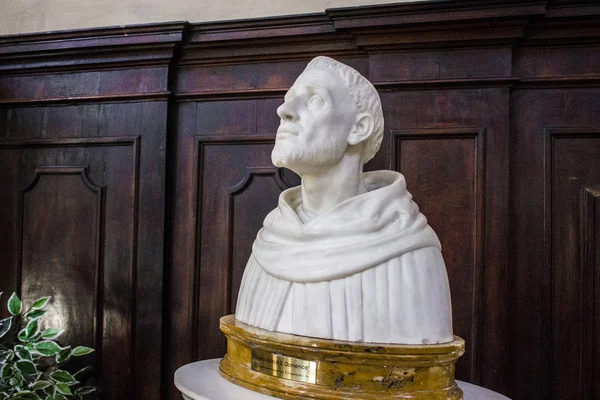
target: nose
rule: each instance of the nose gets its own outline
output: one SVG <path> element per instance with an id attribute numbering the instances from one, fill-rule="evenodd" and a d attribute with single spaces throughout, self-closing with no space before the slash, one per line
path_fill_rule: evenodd
<path id="1" fill-rule="evenodd" d="M 284 121 L 295 121 L 299 118 L 293 107 L 290 101 L 288 101 L 290 100 L 286 101 L 281 105 L 277 108 L 277 113 L 280 118 Z"/>

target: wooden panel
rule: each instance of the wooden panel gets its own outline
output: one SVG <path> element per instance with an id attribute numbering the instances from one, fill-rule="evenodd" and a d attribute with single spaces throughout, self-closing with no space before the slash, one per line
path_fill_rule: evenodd
<path id="1" fill-rule="evenodd" d="M 196 274 L 198 295 L 196 312 L 198 324 L 195 341 L 197 347 L 196 356 L 201 359 L 220 357 L 225 351 L 224 338 L 219 329 L 219 317 L 234 312 L 242 274 L 251 251 L 251 247 L 264 218 L 277 204 L 277 199 L 281 190 L 288 187 L 278 170 L 270 164 L 270 155 L 274 141 L 252 141 L 248 139 L 239 138 L 228 142 L 216 141 L 199 143 L 199 168 L 198 183 L 199 189 L 198 202 L 199 227 L 198 258 Z"/>
<path id="2" fill-rule="evenodd" d="M 490 77 L 496 78 L 510 76 L 511 66 L 511 49 L 507 47 L 496 49 L 464 49 L 440 51 L 434 50 L 409 53 L 383 54 L 371 55 L 370 77 L 375 82 L 452 79 L 465 78 Z M 413 67 L 420 64 L 420 68 Z"/>
<path id="3" fill-rule="evenodd" d="M 282 90 L 290 87 L 312 57 L 306 56 L 300 60 L 285 60 L 277 62 L 223 65 L 197 66 L 193 68 L 185 66 L 179 69 L 177 85 L 177 90 L 180 95 L 216 93 L 230 93 L 249 92 L 265 90 Z M 366 74 L 368 70 L 367 60 L 363 58 L 340 56 L 338 60 L 347 64 Z M 279 94 L 282 99 L 285 92 Z"/>
<path id="4" fill-rule="evenodd" d="M 591 88 L 518 90 L 514 94 L 511 113 L 512 128 L 511 149 L 511 266 L 511 273 L 514 284 L 514 298 L 512 306 L 513 324 L 520 328 L 512 332 L 516 392 L 533 398 L 578 398 L 584 396 L 582 353 L 582 324 L 581 227 L 581 213 L 582 189 L 599 183 L 598 129 L 593 127 L 600 125 L 600 104 L 596 101 L 599 90 Z M 530 357 L 519 357 L 526 353 Z"/>
<path id="5" fill-rule="evenodd" d="M 584 349 L 582 356 L 582 365 L 583 377 L 582 381 L 584 398 L 600 398 L 600 295 L 600 185 L 584 188 L 582 195 L 582 225 L 583 231 L 580 244 L 582 257 L 581 277 L 583 282 L 583 289 L 582 294 L 583 332 L 582 345 Z M 592 349 L 591 351 L 585 349 Z"/>
<path id="6" fill-rule="evenodd" d="M 119 70 L 105 71 L 79 72 L 71 74 L 50 74 L 6 76 L 0 77 L 0 101 L 35 99 L 37 101 L 44 99 L 79 98 L 94 96 L 98 97 L 125 94 L 135 94 L 164 93 L 167 89 L 166 75 L 167 67 L 154 67 L 152 68 L 140 68 L 127 71 Z"/>
<path id="7" fill-rule="evenodd" d="M 279 118 L 274 111 L 277 107 L 283 103 L 283 94 L 276 98 L 268 99 L 223 100 L 223 101 L 206 102 L 206 101 L 195 103 L 196 129 L 199 135 L 207 136 L 222 135 L 226 136 L 233 135 L 272 135 L 276 130 L 279 123 Z"/>
<path id="8" fill-rule="evenodd" d="M 398 130 L 421 139 L 406 141 L 410 149 L 402 142 L 402 157 L 398 160 L 397 141 L 384 139 L 379 157 L 386 157 L 388 161 L 382 168 L 402 168 L 406 158 L 412 160 L 415 177 L 407 180 L 410 191 L 430 189 L 430 194 L 417 201 L 424 211 L 434 210 L 431 216 L 426 214 L 435 229 L 450 229 L 448 238 L 453 243 L 444 247 L 454 259 L 448 270 L 454 296 L 466 296 L 454 302 L 458 308 L 456 324 L 459 333 L 465 335 L 471 343 L 469 355 L 462 360 L 456 376 L 504 392 L 509 384 L 502 368 L 507 368 L 508 340 L 508 283 L 504 278 L 507 272 L 507 243 L 508 159 L 508 89 L 501 87 L 483 89 L 401 90 L 381 93 L 386 124 L 394 131 Z M 464 205 L 473 201 L 456 215 L 455 222 L 467 224 L 473 230 L 461 232 L 469 237 L 472 253 L 461 249 L 464 245 L 447 221 L 444 211 L 445 205 L 456 207 L 456 202 Z M 448 188 L 447 196 L 436 197 L 428 181 L 433 181 Z M 460 185 L 447 187 L 446 179 L 457 180 Z M 416 173 L 420 169 L 431 175 L 426 178 Z M 443 144 L 450 146 L 446 154 Z M 482 168 L 493 164 L 495 168 Z M 463 198 L 466 192 L 472 197 Z"/>
<path id="9" fill-rule="evenodd" d="M 136 138 L 121 137 L 108 139 L 61 139 L 30 141 L 13 141 L 0 143 L 0 153 L 16 163 L 6 165 L 5 174 L 15 175 L 3 196 L 21 194 L 20 208 L 6 210 L 0 217 L 17 215 L 20 221 L 17 246 L 3 249 L 15 262 L 12 282 L 3 281 L 3 289 L 8 290 L 12 287 L 20 291 L 25 301 L 32 301 L 43 295 L 52 295 L 53 301 L 49 323 L 67 330 L 67 343 L 87 345 L 96 348 L 97 369 L 103 394 L 109 397 L 132 390 L 134 358 L 130 350 L 133 345 L 132 327 L 134 310 L 131 306 L 135 283 L 132 278 L 135 267 L 134 238 L 138 235 L 135 220 L 135 200 L 138 176 L 138 142 Z M 119 363 L 115 362 L 104 354 L 120 354 Z M 8 226 L 3 220 L 0 226 Z"/>
<path id="10" fill-rule="evenodd" d="M 178 106 L 178 138 L 172 154 L 177 162 L 173 164 L 169 176 L 173 183 L 170 190 L 172 201 L 168 242 L 176 250 L 168 254 L 172 268 L 168 273 L 170 277 L 167 288 L 172 310 L 170 328 L 173 334 L 168 341 L 168 375 L 172 375 L 178 367 L 201 358 L 220 357 L 224 352 L 224 341 L 218 327 L 219 317 L 234 310 L 241 274 L 251 250 L 251 245 L 267 213 L 276 206 L 278 195 L 284 185 L 298 185 L 297 177 L 289 171 L 278 171 L 271 165 L 270 154 L 274 141 L 274 133 L 279 123 L 275 110 L 283 101 L 279 98 L 220 99 L 215 101 L 182 102 Z M 166 382 L 168 398 L 177 399 L 178 395 L 170 379 Z"/>
<path id="11" fill-rule="evenodd" d="M 7 239 L 0 246 L 0 253 L 9 268 L 2 268 L 1 291 L 18 289 L 23 281 L 23 295 L 28 299 L 45 294 L 55 294 L 61 311 L 73 305 L 73 310 L 65 313 L 61 324 L 73 335 L 65 339 L 97 348 L 97 374 L 103 397 L 118 398 L 124 394 L 128 398 L 159 399 L 160 387 L 150 383 L 160 379 L 161 349 L 162 301 L 163 223 L 165 204 L 165 140 L 167 105 L 163 102 L 130 102 L 110 104 L 106 103 L 42 106 L 21 105 L 9 108 L 4 115 L 4 136 L 0 142 L 1 181 L 6 183 L 0 197 L 0 206 L 4 211 L 0 217 L 0 236 Z M 20 214 L 18 201 L 21 188 L 33 179 L 35 168 L 52 167 L 59 171 L 68 166 L 84 166 L 86 177 L 104 190 L 102 229 L 97 232 L 103 244 L 94 256 L 102 260 L 90 264 L 91 252 L 94 248 L 85 233 L 60 236 L 62 231 L 70 232 L 83 222 L 62 212 L 52 214 L 53 207 L 46 204 L 47 198 L 68 207 L 76 216 L 87 210 L 88 202 L 72 181 L 58 180 L 48 195 L 38 195 L 37 185 L 28 193 L 37 196 L 34 205 L 27 196 L 25 214 Z M 43 224 L 32 232 L 49 239 L 45 246 L 35 247 L 37 242 L 30 240 L 20 244 L 21 234 L 17 232 L 20 215 L 24 215 L 23 233 L 29 234 L 28 225 L 39 220 Z M 49 268 L 40 273 L 37 259 L 47 261 L 54 260 L 61 268 Z M 39 180 L 40 188 L 46 188 L 50 174 L 43 174 Z M 97 291 L 88 290 L 95 278 L 99 281 Z M 64 285 L 60 274 L 66 271 L 68 279 Z M 94 224 L 85 224 L 88 229 L 94 228 Z M 118 136 L 124 131 L 130 136 Z"/>
<path id="12" fill-rule="evenodd" d="M 600 47 L 596 46 L 583 46 L 576 48 L 569 49 L 570 57 L 564 58 L 564 48 L 542 46 L 544 47 L 526 47 L 517 51 L 519 51 L 515 66 L 516 72 L 520 76 L 524 78 L 549 78 L 583 76 L 589 76 L 600 75 Z M 572 62 L 575 58 L 579 62 Z"/>
<path id="13" fill-rule="evenodd" d="M 479 129 L 429 129 L 402 131 L 392 131 L 395 142 L 393 152 L 396 156 L 396 168 L 406 177 L 408 189 L 440 239 L 450 281 L 453 310 L 453 326 L 455 334 L 465 338 L 467 345 L 465 354 L 457 365 L 457 374 L 470 380 L 475 378 L 480 339 L 478 335 L 480 328 L 477 316 L 481 309 L 483 238 L 482 232 L 483 222 L 483 179 L 485 175 L 484 156 L 484 131 Z"/>
<path id="14" fill-rule="evenodd" d="M 581 258 L 585 248 L 589 254 L 595 233 L 595 207 L 590 202 L 590 191 L 585 188 L 600 186 L 600 169 L 597 164 L 600 159 L 600 128 L 589 128 L 568 129 L 546 128 L 546 186 L 545 199 L 547 224 L 550 228 L 546 233 L 546 260 L 543 280 L 549 284 L 549 289 L 544 294 L 545 313 L 548 317 L 546 336 L 550 343 L 551 363 L 551 391 L 558 398 L 593 398 L 594 354 L 594 338 L 589 336 L 596 319 L 594 308 L 594 294 L 587 284 L 595 281 L 595 264 Z M 584 214 L 587 218 L 582 220 Z"/>
<path id="15" fill-rule="evenodd" d="M 102 349 L 102 300 L 99 281 L 103 275 L 102 242 L 104 235 L 103 222 L 105 218 L 104 189 L 90 180 L 85 167 L 64 167 L 36 167 L 34 178 L 21 192 L 21 253 L 21 267 L 17 273 L 25 278 L 16 282 L 22 285 L 20 292 L 24 301 L 30 303 L 42 294 L 53 295 L 51 310 L 45 318 L 45 323 L 68 330 L 60 341 Z M 80 370 L 88 360 L 75 359 L 73 367 Z M 88 302 L 81 302 L 85 298 L 90 298 Z M 94 362 L 96 369 L 99 363 Z"/>
<path id="16" fill-rule="evenodd" d="M 45 294 L 53 294 L 62 325 L 70 334 L 66 339 L 96 347 L 96 372 L 101 398 L 156 400 L 160 398 L 162 371 L 162 334 L 166 141 L 169 66 L 175 45 L 182 40 L 183 22 L 145 26 L 105 28 L 14 36 L 0 39 L 0 184 L 0 290 L 11 291 L 21 287 L 26 300 Z M 42 174 L 38 183 L 25 193 L 22 214 L 19 207 L 20 189 L 32 180 L 35 169 L 50 167 L 58 174 Z M 85 169 L 85 175 L 101 192 L 89 190 L 63 168 L 76 166 Z M 100 220 L 89 221 L 94 193 L 103 200 Z M 100 238 L 101 245 L 94 243 L 91 236 Z M 17 229 L 23 221 L 22 234 Z"/>

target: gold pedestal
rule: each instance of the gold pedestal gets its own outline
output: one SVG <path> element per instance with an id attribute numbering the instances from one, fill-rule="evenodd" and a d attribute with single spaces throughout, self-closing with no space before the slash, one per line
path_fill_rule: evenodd
<path id="1" fill-rule="evenodd" d="M 220 363 L 220 371 L 222 376 L 234 383 L 257 392 L 283 399 L 374 399 L 457 400 L 462 399 L 463 393 L 454 380 L 455 362 L 464 352 L 464 340 L 456 336 L 453 342 L 436 345 L 398 345 L 348 342 L 315 338 L 272 332 L 246 325 L 236 320 L 232 314 L 221 318 L 220 326 L 227 339 L 227 353 Z"/>

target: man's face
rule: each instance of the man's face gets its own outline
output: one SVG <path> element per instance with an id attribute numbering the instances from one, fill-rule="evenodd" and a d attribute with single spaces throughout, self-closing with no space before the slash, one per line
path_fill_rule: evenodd
<path id="1" fill-rule="evenodd" d="M 341 160 L 345 153 L 348 145 L 347 141 L 357 113 L 357 109 L 344 82 L 341 77 L 331 70 L 319 68 L 311 68 L 303 72 L 297 79 L 284 98 L 284 103 L 278 108 L 277 112 L 281 119 L 272 156 L 273 164 L 279 167 L 286 167 L 299 174 L 315 172 L 326 167 L 334 165 Z"/>

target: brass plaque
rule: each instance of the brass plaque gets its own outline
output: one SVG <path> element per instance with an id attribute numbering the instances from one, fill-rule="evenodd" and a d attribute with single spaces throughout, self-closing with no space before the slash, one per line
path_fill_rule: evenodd
<path id="1" fill-rule="evenodd" d="M 274 354 L 270 352 L 257 349 L 253 349 L 252 354 L 251 369 L 265 374 L 286 379 L 316 384 L 316 377 L 317 361 L 310 361 Z"/>

